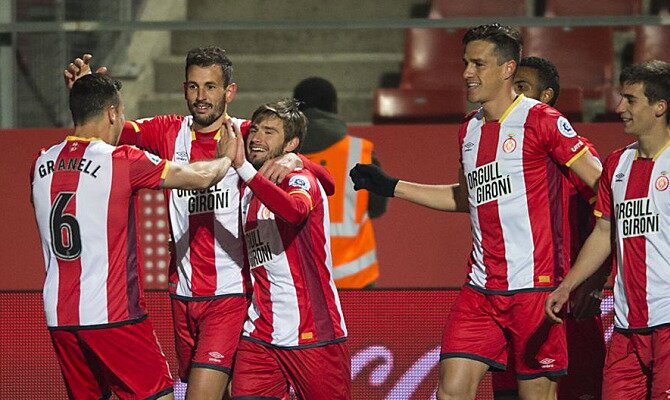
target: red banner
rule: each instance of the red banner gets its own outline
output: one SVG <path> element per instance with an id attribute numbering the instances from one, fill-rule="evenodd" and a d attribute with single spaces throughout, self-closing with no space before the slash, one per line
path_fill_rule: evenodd
<path id="1" fill-rule="evenodd" d="M 340 295 L 349 332 L 348 343 L 352 357 L 353 398 L 357 400 L 434 400 L 437 385 L 439 352 L 444 323 L 458 291 L 453 290 L 376 290 L 372 291 L 341 291 Z M 66 399 L 66 392 L 46 328 L 40 292 L 0 292 L 0 383 L 0 399 Z M 146 297 L 150 315 L 158 337 L 176 377 L 176 365 L 168 294 L 162 291 L 146 293 Z M 604 324 L 609 339 L 612 327 L 612 299 L 610 293 L 603 303 Z M 488 375 L 480 388 L 478 399 L 492 399 L 490 378 Z M 183 399 L 185 385 L 177 383 L 175 393 L 177 399 Z"/>

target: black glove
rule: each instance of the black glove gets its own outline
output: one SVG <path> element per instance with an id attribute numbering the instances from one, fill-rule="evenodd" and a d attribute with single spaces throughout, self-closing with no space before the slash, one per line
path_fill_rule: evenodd
<path id="1" fill-rule="evenodd" d="M 353 181 L 355 190 L 366 189 L 381 196 L 388 197 L 394 197 L 394 191 L 399 179 L 389 176 L 379 167 L 373 164 L 362 164 L 358 163 L 350 172 L 349 175 Z"/>

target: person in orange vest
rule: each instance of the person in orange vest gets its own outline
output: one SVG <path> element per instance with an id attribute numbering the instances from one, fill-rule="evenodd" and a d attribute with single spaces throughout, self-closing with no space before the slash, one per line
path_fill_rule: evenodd
<path id="1" fill-rule="evenodd" d="M 295 87 L 293 96 L 302 103 L 301 109 L 309 120 L 307 136 L 300 152 L 310 160 L 326 167 L 335 180 L 335 194 L 328 198 L 330 211 L 331 225 L 330 231 L 334 278 L 337 288 L 363 289 L 373 287 L 379 275 L 379 267 L 376 254 L 376 243 L 371 219 L 381 216 L 386 210 L 388 199 L 364 190 L 356 192 L 347 172 L 358 163 L 372 163 L 380 165 L 374 154 L 372 142 L 348 135 L 346 124 L 337 114 L 337 93 L 334 86 L 328 80 L 317 77 L 311 77 L 302 81 Z"/>

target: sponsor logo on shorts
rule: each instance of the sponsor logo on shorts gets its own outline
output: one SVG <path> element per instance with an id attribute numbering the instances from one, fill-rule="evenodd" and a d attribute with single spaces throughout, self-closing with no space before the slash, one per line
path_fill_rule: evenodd
<path id="1" fill-rule="evenodd" d="M 541 368 L 547 369 L 548 368 L 553 368 L 555 360 L 550 358 L 545 358 L 539 361 L 539 363 L 543 365 L 542 366 Z"/>
<path id="2" fill-rule="evenodd" d="M 215 351 L 211 352 L 209 352 L 208 355 L 210 356 L 209 360 L 210 362 L 221 363 L 224 357 L 225 356 L 220 353 Z"/>

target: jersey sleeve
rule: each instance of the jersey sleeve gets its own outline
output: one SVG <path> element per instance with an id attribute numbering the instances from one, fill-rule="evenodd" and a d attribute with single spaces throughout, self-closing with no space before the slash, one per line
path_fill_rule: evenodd
<path id="1" fill-rule="evenodd" d="M 301 154 L 297 154 L 303 163 L 303 167 L 311 172 L 321 184 L 325 192 L 329 197 L 335 193 L 335 184 L 334 180 L 332 176 L 327 169 L 320 165 L 313 162 L 306 157 Z"/>
<path id="2" fill-rule="evenodd" d="M 567 178 L 570 182 L 576 189 L 582 198 L 588 203 L 594 205 L 597 194 L 590 186 L 583 182 L 575 172 L 568 168 L 567 174 Z M 579 137 L 585 145 L 598 163 L 601 163 L 599 155 L 592 144 L 584 137 Z"/>
<path id="3" fill-rule="evenodd" d="M 169 162 L 147 151 L 143 151 L 129 146 L 120 146 L 119 150 L 124 152 L 128 162 L 128 172 L 130 185 L 133 190 L 137 190 L 145 188 L 152 189 L 156 189 L 161 188 L 169 168 Z"/>
<path id="4" fill-rule="evenodd" d="M 554 109 L 545 105 L 538 105 L 533 108 L 537 114 L 537 121 L 538 133 L 549 155 L 559 164 L 569 167 L 577 159 L 587 152 L 588 148 L 566 118 Z"/>
<path id="5" fill-rule="evenodd" d="M 612 194 L 611 185 L 613 176 L 618 158 L 619 158 L 615 151 L 606 160 L 599 182 L 598 193 L 594 213 L 595 217 L 603 218 L 610 221 L 613 214 Z"/>
<path id="6" fill-rule="evenodd" d="M 315 178 L 308 171 L 302 170 L 303 171 L 293 172 L 287 176 L 279 187 L 260 174 L 256 174 L 248 183 L 249 188 L 253 191 L 255 196 L 271 211 L 276 215 L 293 225 L 298 225 L 304 222 L 310 214 L 314 204 L 314 196 L 319 188 Z"/>
<path id="7" fill-rule="evenodd" d="M 164 155 L 164 151 L 167 146 L 165 142 L 175 138 L 169 138 L 168 132 L 174 131 L 174 124 L 181 125 L 181 116 L 171 115 L 162 115 L 154 117 L 130 121 L 126 121 L 120 136 L 118 144 L 122 144 L 133 145 L 156 154 Z"/>

